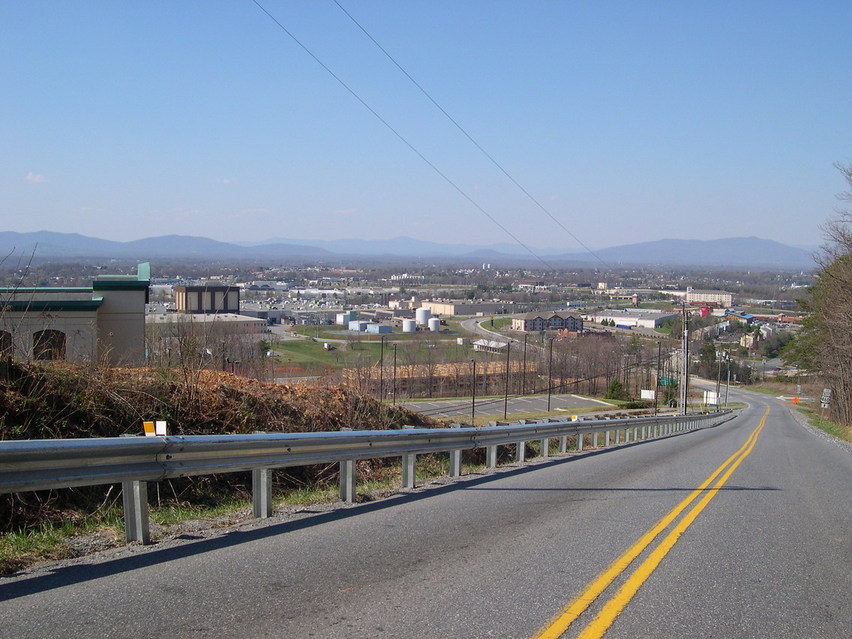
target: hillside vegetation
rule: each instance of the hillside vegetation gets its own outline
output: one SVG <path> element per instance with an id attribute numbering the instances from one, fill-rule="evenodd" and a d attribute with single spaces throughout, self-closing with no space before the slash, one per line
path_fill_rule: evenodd
<path id="1" fill-rule="evenodd" d="M 301 432 L 347 429 L 391 429 L 407 425 L 439 425 L 418 414 L 398 407 L 388 406 L 352 391 L 335 387 L 272 384 L 217 371 L 172 369 L 84 367 L 63 363 L 45 365 L 11 362 L 0 366 L 0 439 L 107 437 L 142 432 L 142 420 L 167 420 L 170 435 L 251 433 L 256 431 Z"/>
<path id="2" fill-rule="evenodd" d="M 256 431 L 281 432 L 303 432 L 351 429 L 396 429 L 404 425 L 441 426 L 438 422 L 399 407 L 389 406 L 340 387 L 271 384 L 216 371 L 170 369 L 85 367 L 62 363 L 38 364 L 9 361 L 0 364 L 0 436 L 1 440 L 103 437 L 142 433 L 142 420 L 167 420 L 169 435 L 252 433 Z M 33 530 L 53 522 L 83 519 L 117 496 L 110 486 L 91 487 L 0 496 L 0 533 Z M 248 473 L 168 480 L 166 493 L 180 503 L 215 503 L 222 495 L 249 494 L 251 482 Z M 336 480 L 336 466 L 298 467 L 279 471 L 274 475 L 277 486 L 287 489 Z M 370 462 L 377 471 L 384 463 L 377 459 Z"/>

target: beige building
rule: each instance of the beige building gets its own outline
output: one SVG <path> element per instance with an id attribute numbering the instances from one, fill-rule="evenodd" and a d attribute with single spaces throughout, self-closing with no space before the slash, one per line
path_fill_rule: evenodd
<path id="1" fill-rule="evenodd" d="M 686 294 L 686 302 L 689 304 L 700 304 L 713 305 L 724 308 L 730 308 L 732 305 L 732 294 L 728 292 L 717 290 L 696 290 L 688 288 Z"/>
<path id="2" fill-rule="evenodd" d="M 201 286 L 175 286 L 175 308 L 180 313 L 201 314 L 216 313 L 232 313 L 239 314 L 240 308 L 240 290 L 237 286 L 213 285 L 205 285 Z"/>
<path id="3" fill-rule="evenodd" d="M 484 302 L 465 300 L 454 300 L 444 301 L 431 300 L 423 301 L 419 306 L 430 307 L 432 315 L 451 316 L 465 316 L 512 313 L 515 304 L 511 302 Z"/>
<path id="4" fill-rule="evenodd" d="M 24 287 L 0 289 L 0 351 L 3 355 L 25 360 L 66 360 L 78 363 L 101 363 L 113 365 L 142 365 L 145 360 L 145 305 L 147 301 L 150 281 L 150 265 L 139 264 L 136 275 L 103 275 L 96 278 L 90 287 Z"/>
<path id="5" fill-rule="evenodd" d="M 561 313 L 557 312 L 549 313 L 528 313 L 519 318 L 512 318 L 512 330 L 529 332 L 534 331 L 557 330 L 567 330 L 573 332 L 583 332 L 583 319 L 578 315 L 571 313 Z"/>

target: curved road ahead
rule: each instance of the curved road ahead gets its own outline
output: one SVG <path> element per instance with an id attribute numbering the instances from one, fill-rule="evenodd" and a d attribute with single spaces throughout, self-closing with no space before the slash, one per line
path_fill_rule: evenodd
<path id="1" fill-rule="evenodd" d="M 452 485 L 427 487 L 383 501 L 225 532 L 215 537 L 144 549 L 124 550 L 0 580 L 0 628 L 13 637 L 97 637 L 321 637 L 326 638 L 565 637 L 847 637 L 852 616 L 852 507 L 852 453 L 847 449 L 801 426 L 780 401 L 749 394 L 751 405 L 732 421 L 714 428 L 597 453 L 588 452 L 490 474 L 470 475 Z M 577 600 L 593 602 L 583 613 Z"/>

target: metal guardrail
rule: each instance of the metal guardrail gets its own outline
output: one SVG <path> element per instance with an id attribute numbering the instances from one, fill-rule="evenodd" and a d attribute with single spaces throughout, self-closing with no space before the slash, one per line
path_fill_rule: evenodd
<path id="1" fill-rule="evenodd" d="M 730 418 L 731 411 L 671 417 L 644 417 L 615 420 L 576 421 L 541 421 L 488 427 L 454 427 L 446 429 L 406 428 L 399 430 L 318 432 L 301 434 L 263 433 L 247 435 L 136 437 L 80 439 L 0 441 L 0 493 L 6 493 L 105 484 L 122 483 L 127 541 L 149 542 L 146 483 L 187 476 L 244 471 L 253 472 L 253 511 L 256 518 L 271 516 L 271 471 L 276 468 L 340 462 L 340 497 L 349 502 L 355 498 L 355 460 L 401 456 L 403 487 L 413 487 L 416 454 L 450 451 L 450 474 L 457 477 L 461 472 L 461 449 L 486 448 L 486 466 L 496 467 L 498 445 L 517 444 L 516 461 L 524 461 L 526 441 L 541 440 L 542 455 L 548 455 L 550 439 L 559 437 L 559 453 L 566 453 L 568 437 L 575 436 L 575 449 L 582 451 L 587 439 L 594 448 L 599 445 L 599 435 L 603 435 L 602 446 L 656 438 L 717 424 Z"/>

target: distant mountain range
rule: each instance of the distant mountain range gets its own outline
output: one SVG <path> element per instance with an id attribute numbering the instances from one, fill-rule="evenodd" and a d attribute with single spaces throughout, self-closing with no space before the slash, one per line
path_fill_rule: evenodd
<path id="1" fill-rule="evenodd" d="M 709 240 L 687 240 L 669 239 L 625 245 L 588 252 L 565 252 L 553 249 L 532 249 L 536 255 L 532 255 L 522 246 L 506 244 L 484 245 L 435 243 L 404 237 L 387 240 L 304 240 L 276 238 L 256 243 L 227 243 L 200 237 L 172 235 L 147 238 L 128 242 L 117 242 L 79 235 L 43 231 L 30 233 L 0 232 L 0 256 L 32 257 L 36 259 L 127 259 L 142 260 L 161 259 L 207 261 L 275 260 L 284 263 L 338 263 L 343 259 L 354 262 L 417 264 L 425 262 L 489 263 L 494 266 L 512 264 L 541 265 L 542 261 L 553 267 L 578 266 L 658 266 L 762 268 L 778 268 L 788 270 L 810 269 L 815 266 L 811 253 L 803 249 L 756 237 Z"/>

